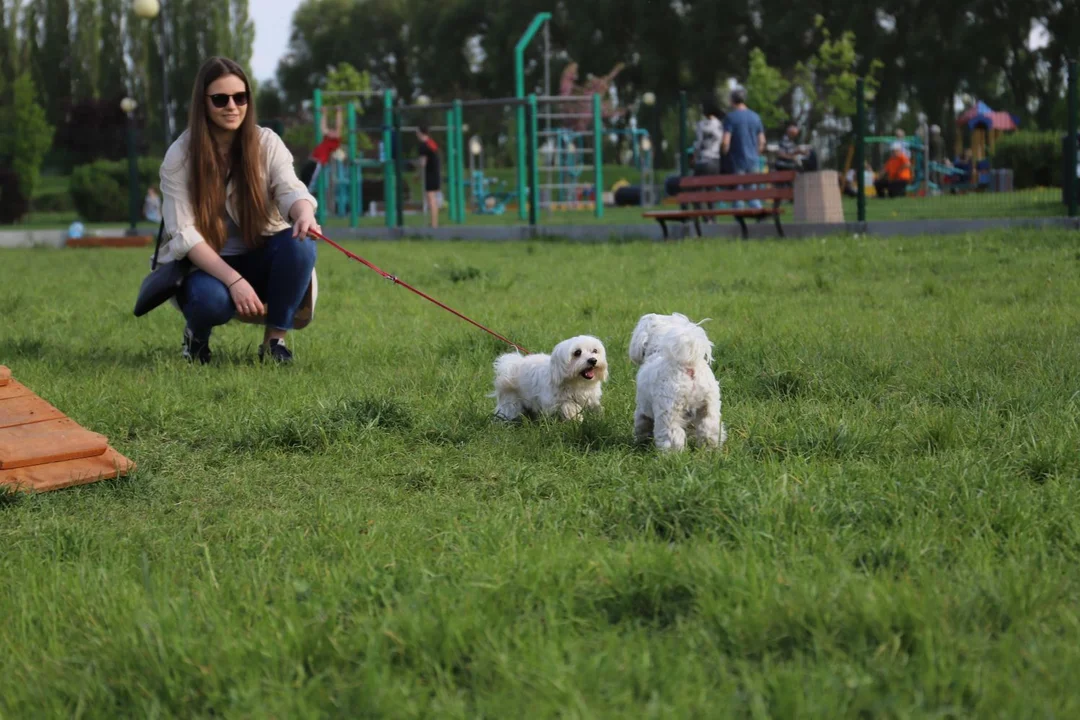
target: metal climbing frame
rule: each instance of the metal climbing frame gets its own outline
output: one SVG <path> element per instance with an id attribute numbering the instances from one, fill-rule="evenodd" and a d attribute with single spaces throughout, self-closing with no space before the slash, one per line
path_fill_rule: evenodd
<path id="1" fill-rule="evenodd" d="M 524 118 L 524 125 L 519 128 L 526 136 L 525 164 L 518 169 L 519 176 L 534 177 L 536 145 L 535 126 L 535 95 L 524 98 L 501 98 L 466 100 L 418 105 L 403 105 L 392 108 L 391 125 L 396 133 L 401 130 L 400 119 L 403 112 L 446 112 L 447 150 L 447 195 L 450 223 L 463 224 L 466 220 L 466 185 L 465 162 L 468 154 L 464 139 L 464 111 L 469 108 L 496 107 L 515 107 Z M 536 204 L 536 184 L 535 180 L 525 186 L 523 195 L 517 192 L 511 193 L 521 212 L 530 223 L 535 224 L 535 214 L 528 209 Z M 397 183 L 398 192 L 396 221 L 399 227 L 404 223 L 400 196 L 401 184 Z"/>
<path id="2" fill-rule="evenodd" d="M 322 122 L 322 115 L 324 108 L 324 101 L 329 98 L 353 98 L 346 104 L 349 140 L 348 160 L 349 164 L 348 174 L 350 187 L 349 191 L 350 221 L 354 228 L 358 222 L 359 205 L 358 186 L 359 165 L 363 160 L 357 160 L 356 137 L 356 98 L 377 98 L 381 93 L 374 91 L 325 91 L 317 87 L 313 92 L 312 104 L 315 139 L 316 146 L 323 141 Z M 325 222 L 327 209 L 326 202 L 327 180 L 331 173 L 320 172 L 316 180 L 317 219 L 321 223 Z M 357 177 L 355 183 L 353 177 Z"/>
<path id="3" fill-rule="evenodd" d="M 544 129 L 536 131 L 539 144 L 537 160 L 545 180 L 538 184 L 540 207 L 547 210 L 573 210 L 592 209 L 598 218 L 603 216 L 603 127 L 600 95 L 567 97 L 561 96 L 541 96 L 536 98 L 538 105 L 537 119 Z M 585 180 L 590 169 L 594 175 L 590 180 Z"/>

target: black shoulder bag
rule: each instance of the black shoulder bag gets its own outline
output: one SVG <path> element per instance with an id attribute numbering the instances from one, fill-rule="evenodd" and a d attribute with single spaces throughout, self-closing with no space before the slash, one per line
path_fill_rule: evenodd
<path id="1" fill-rule="evenodd" d="M 134 308 L 134 315 L 139 318 L 173 297 L 177 293 L 189 270 L 190 261 L 185 259 L 158 265 L 158 255 L 163 236 L 164 226 L 164 220 L 160 225 L 151 266 L 151 271 L 144 279 L 141 284 Z"/>

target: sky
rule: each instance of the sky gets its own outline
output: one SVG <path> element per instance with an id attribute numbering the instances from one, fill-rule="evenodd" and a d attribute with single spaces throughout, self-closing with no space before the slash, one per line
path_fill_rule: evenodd
<path id="1" fill-rule="evenodd" d="M 303 0 L 253 0 L 249 5 L 249 12 L 255 24 L 255 37 L 251 70 L 258 82 L 274 78 L 279 60 L 287 48 L 293 13 Z"/>

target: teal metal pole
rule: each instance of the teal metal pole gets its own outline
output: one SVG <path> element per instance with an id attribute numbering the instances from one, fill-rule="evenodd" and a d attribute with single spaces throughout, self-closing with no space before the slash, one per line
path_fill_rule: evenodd
<path id="1" fill-rule="evenodd" d="M 456 152 L 455 157 L 455 177 L 459 179 L 464 178 L 464 159 L 465 159 L 463 111 L 461 100 L 457 98 L 454 102 L 453 110 L 455 117 L 453 133 Z M 466 216 L 465 211 L 464 194 L 459 186 L 455 196 L 457 201 L 457 223 L 464 224 Z"/>
<path id="2" fill-rule="evenodd" d="M 448 185 L 447 194 L 448 218 L 451 223 L 457 222 L 457 193 L 461 191 L 459 178 L 457 176 L 456 151 L 456 144 L 454 140 L 455 111 L 451 109 L 446 112 L 446 134 Z"/>
<path id="3" fill-rule="evenodd" d="M 603 218 L 604 212 L 603 194 L 602 190 L 603 186 L 603 132 L 602 121 L 601 98 L 599 94 L 593 94 L 593 101 L 594 142 L 595 184 L 594 194 L 596 219 Z"/>
<path id="4" fill-rule="evenodd" d="M 347 120 L 349 136 L 348 146 L 349 168 L 349 182 L 350 228 L 358 228 L 359 218 L 360 188 L 360 170 L 357 155 L 356 120 L 356 110 L 355 103 L 349 102 L 347 108 Z"/>
<path id="5" fill-rule="evenodd" d="M 526 209 L 524 200 L 526 193 L 526 115 L 524 106 L 519 105 L 516 110 L 516 137 L 519 210 L 519 216 L 522 221 L 527 220 Z M 552 16 L 550 12 L 541 12 L 536 15 L 515 47 L 515 97 L 521 99 L 525 98 L 524 64 L 524 52 L 528 45 L 536 34 Z"/>
<path id="6" fill-rule="evenodd" d="M 393 95 L 391 90 L 385 90 L 384 95 L 383 136 L 383 159 L 384 195 L 385 223 L 387 228 L 392 228 L 396 226 L 396 175 L 393 156 L 393 126 L 394 122 Z"/>
<path id="7" fill-rule="evenodd" d="M 1078 142 L 1077 138 L 1080 122 L 1080 101 L 1077 94 L 1080 93 L 1077 60 L 1070 60 L 1068 66 L 1068 118 L 1067 123 L 1068 133 L 1066 147 L 1065 169 L 1067 176 L 1064 180 L 1064 186 L 1068 194 L 1068 217 L 1077 217 L 1080 200 L 1080 181 L 1077 177 L 1077 173 L 1080 168 L 1080 158 L 1078 158 Z"/>
<path id="8" fill-rule="evenodd" d="M 866 130 L 865 93 L 865 83 L 863 78 L 858 78 L 856 84 L 856 98 L 855 143 L 855 164 L 857 183 L 857 219 L 859 223 L 866 223 L 866 212 L 865 163 L 865 138 Z"/>
<path id="9" fill-rule="evenodd" d="M 325 204 L 326 173 L 329 168 L 317 168 L 318 176 L 316 182 L 317 220 L 320 225 L 324 224 L 326 215 Z M 313 95 L 313 106 L 314 134 L 316 147 L 323 141 L 322 124 L 322 114 L 323 110 L 321 89 L 315 87 Z"/>
<path id="10" fill-rule="evenodd" d="M 687 122 L 688 108 L 687 95 L 686 91 L 680 91 L 679 96 L 679 103 L 678 152 L 677 165 L 680 177 L 684 177 L 688 175 L 686 158 L 687 136 Z"/>
<path id="11" fill-rule="evenodd" d="M 538 139 L 537 98 L 535 94 L 530 94 L 528 98 L 528 144 L 527 163 L 529 171 L 529 201 L 528 216 L 530 226 L 538 225 L 539 211 L 539 180 L 538 157 Z"/>

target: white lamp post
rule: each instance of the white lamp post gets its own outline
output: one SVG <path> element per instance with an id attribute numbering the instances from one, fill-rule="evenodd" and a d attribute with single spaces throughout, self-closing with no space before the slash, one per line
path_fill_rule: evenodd
<path id="1" fill-rule="evenodd" d="M 133 0 L 132 8 L 136 15 L 142 19 L 149 20 L 160 17 L 159 32 L 160 36 L 159 43 L 162 59 L 162 95 L 164 114 L 165 150 L 172 144 L 171 116 L 168 86 L 167 37 L 165 27 L 165 18 L 161 2 L 157 0 Z"/>
<path id="2" fill-rule="evenodd" d="M 139 105 L 133 98 L 125 97 L 120 104 L 121 110 L 125 113 L 127 120 L 127 139 L 129 174 L 129 217 L 130 225 L 126 235 L 133 236 L 138 234 L 137 226 L 139 214 L 138 210 L 139 194 L 135 134 L 135 125 L 134 112 Z"/>

